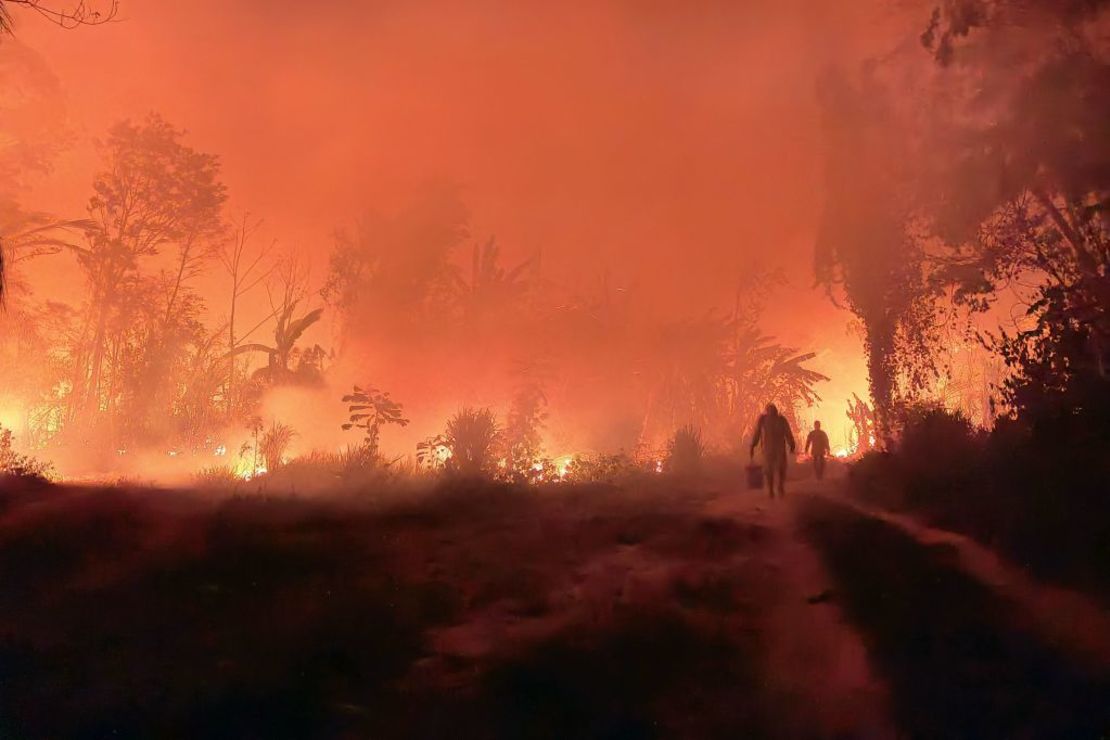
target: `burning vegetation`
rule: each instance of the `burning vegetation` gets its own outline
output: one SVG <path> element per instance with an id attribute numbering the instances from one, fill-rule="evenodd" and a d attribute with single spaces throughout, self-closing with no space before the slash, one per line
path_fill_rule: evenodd
<path id="1" fill-rule="evenodd" d="M 1110 688 L 1110 497 L 1110 3 L 1106 0 L 939 0 L 935 2 L 556 3 L 342 2 L 287 13 L 272 3 L 139 3 L 0 0 L 0 730 L 2 737 L 1106 737 Z M 20 18 L 39 15 L 75 46 L 41 55 L 12 35 Z"/>
<path id="2" fill-rule="evenodd" d="M 71 476 L 128 474 L 168 481 L 193 467 L 212 479 L 221 462 L 231 475 L 249 479 L 274 472 L 295 457 L 337 448 L 335 434 L 323 434 L 327 448 L 300 428 L 306 416 L 364 435 L 341 453 L 365 466 L 387 466 L 414 457 L 421 467 L 466 475 L 486 475 L 527 482 L 581 475 L 588 466 L 576 446 L 611 455 L 624 448 L 630 460 L 658 460 L 672 435 L 693 435 L 721 452 L 738 447 L 763 403 L 775 400 L 791 417 L 816 402 L 823 375 L 808 366 L 816 356 L 781 345 L 760 331 L 760 317 L 775 280 L 760 271 L 742 279 L 732 311 L 682 320 L 639 313 L 628 290 L 607 279 L 585 289 L 560 286 L 544 275 L 536 258 L 506 269 L 494 240 L 474 245 L 468 271 L 455 263 L 470 238 L 466 210 L 453 189 L 430 189 L 396 217 L 366 217 L 353 232 L 339 231 L 324 281 L 314 289 L 303 261 L 272 246 L 254 244 L 259 223 L 246 216 L 230 225 L 218 158 L 191 148 L 184 133 L 155 114 L 140 122 L 125 121 L 109 130 L 84 219 L 52 220 L 24 215 L 13 201 L 8 209 L 24 230 L 4 241 L 10 271 L 9 321 L 28 330 L 6 334 L 8 372 L 18 377 L 19 436 L 27 449 L 54 460 Z M 357 385 L 341 401 L 335 388 L 351 377 L 418 387 L 411 378 L 435 376 L 420 406 L 483 399 L 490 407 L 464 407 L 444 419 L 444 431 L 407 448 L 387 433 L 410 423 L 387 391 Z M 19 276 L 69 256 L 83 277 L 84 293 L 69 305 L 36 298 Z M 268 405 L 273 394 L 301 391 L 300 406 L 279 418 Z M 223 304 L 201 291 L 206 281 L 227 284 Z M 337 328 L 330 349 L 317 329 L 329 315 Z M 418 427 L 433 430 L 438 420 L 425 417 Z M 606 416 L 606 427 L 589 429 Z"/>

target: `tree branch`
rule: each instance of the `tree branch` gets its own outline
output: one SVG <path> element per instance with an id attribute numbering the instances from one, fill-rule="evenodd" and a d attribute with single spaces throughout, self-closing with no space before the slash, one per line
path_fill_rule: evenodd
<path id="1" fill-rule="evenodd" d="M 42 0 L 0 0 L 0 32 L 11 32 L 11 21 L 8 6 L 21 6 L 34 11 L 51 22 L 65 29 L 71 29 L 80 26 L 96 26 L 113 21 L 118 14 L 119 0 L 105 0 L 107 8 L 102 11 L 91 5 L 85 0 L 78 0 L 66 10 L 54 7 Z"/>

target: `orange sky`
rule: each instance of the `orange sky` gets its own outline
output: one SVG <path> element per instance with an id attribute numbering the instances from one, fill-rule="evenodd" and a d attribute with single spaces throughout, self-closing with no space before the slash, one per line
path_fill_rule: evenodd
<path id="1" fill-rule="evenodd" d="M 646 289 L 660 309 L 699 313 L 712 305 L 726 306 L 738 277 L 755 263 L 784 269 L 790 281 L 765 324 L 788 343 L 823 351 L 817 367 L 839 377 L 823 389 L 836 417 L 849 390 L 863 390 L 858 342 L 844 332 L 849 316 L 834 309 L 821 292 L 812 289 L 811 251 L 822 202 L 820 136 L 813 81 L 827 63 L 853 63 L 891 42 L 883 29 L 914 33 L 921 12 L 892 11 L 884 0 L 753 0 L 749 2 L 385 2 L 378 0 L 191 0 L 123 0 L 119 23 L 67 33 L 16 9 L 18 39 L 43 55 L 65 90 L 78 141 L 28 200 L 56 212 L 82 213 L 95 160 L 91 144 L 114 120 L 155 110 L 190 132 L 190 144 L 221 156 L 233 211 L 247 209 L 266 219 L 270 233 L 312 255 L 321 271 L 333 228 L 353 220 L 367 205 L 389 210 L 424 180 L 450 180 L 462 184 L 476 235 L 494 234 L 507 251 L 528 255 L 540 250 L 555 273 L 595 264 Z"/>

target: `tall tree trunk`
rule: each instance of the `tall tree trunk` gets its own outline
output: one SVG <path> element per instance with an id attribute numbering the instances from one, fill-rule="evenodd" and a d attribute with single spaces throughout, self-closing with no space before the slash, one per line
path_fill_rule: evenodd
<path id="1" fill-rule="evenodd" d="M 80 402 L 80 413 L 84 414 L 87 422 L 91 414 L 95 414 L 99 409 L 99 394 L 107 337 L 107 322 L 108 306 L 105 300 L 99 307 L 97 320 L 92 342 L 91 355 L 85 381 L 85 385 Z"/>
<path id="2" fill-rule="evenodd" d="M 876 441 L 881 447 L 885 445 L 891 434 L 895 408 L 896 370 L 893 359 L 895 336 L 894 323 L 884 317 L 877 320 L 865 321 L 866 334 L 865 338 L 870 389 L 875 415 Z"/>

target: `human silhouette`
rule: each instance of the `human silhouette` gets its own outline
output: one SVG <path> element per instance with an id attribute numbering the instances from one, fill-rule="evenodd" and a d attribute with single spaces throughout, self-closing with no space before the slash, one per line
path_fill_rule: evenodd
<path id="1" fill-rule="evenodd" d="M 814 421 L 814 428 L 807 437 L 805 448 L 805 452 L 810 453 L 812 458 L 816 479 L 821 480 L 824 474 L 826 459 L 830 446 L 827 434 L 822 430 L 820 421 Z"/>
<path id="2" fill-rule="evenodd" d="M 796 444 L 787 420 L 780 415 L 775 404 L 768 404 L 764 413 L 757 422 L 750 447 L 750 457 L 754 459 L 755 448 L 762 443 L 762 453 L 765 476 L 770 497 L 774 498 L 776 487 L 780 498 L 784 496 L 784 485 L 787 463 L 787 446 L 792 454 L 796 451 Z"/>

